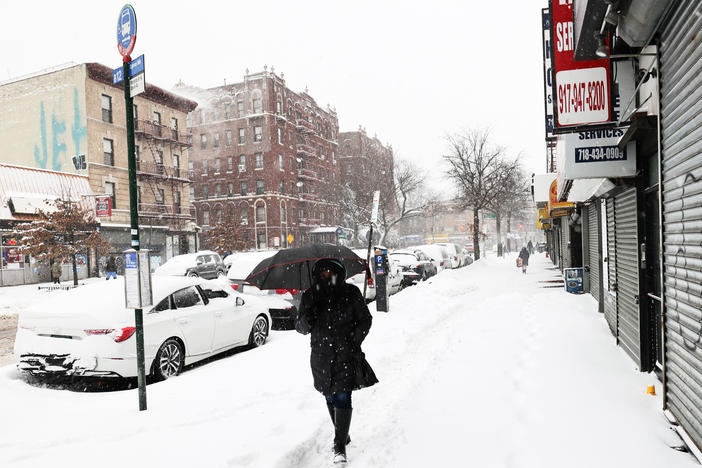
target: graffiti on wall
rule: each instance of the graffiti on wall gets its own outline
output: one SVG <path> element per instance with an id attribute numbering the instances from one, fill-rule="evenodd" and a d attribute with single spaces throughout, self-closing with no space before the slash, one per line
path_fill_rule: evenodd
<path id="1" fill-rule="evenodd" d="M 36 167 L 58 171 L 72 170 L 77 168 L 66 167 L 66 161 L 71 160 L 67 156 L 66 134 L 67 126 L 65 115 L 57 114 L 53 109 L 51 115 L 51 139 L 47 135 L 47 119 L 44 100 L 40 104 L 39 114 L 40 136 L 41 142 L 34 147 L 34 158 Z M 80 103 L 78 89 L 73 88 L 73 120 L 71 130 L 71 135 L 75 152 L 74 158 L 81 155 L 81 142 L 87 138 L 87 128 L 80 116 Z M 48 152 L 50 142 L 51 153 Z"/>

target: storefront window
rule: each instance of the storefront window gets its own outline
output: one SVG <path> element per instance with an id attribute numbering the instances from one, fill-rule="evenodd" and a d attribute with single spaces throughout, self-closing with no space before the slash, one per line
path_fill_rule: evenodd
<path id="1" fill-rule="evenodd" d="M 13 269 L 24 269 L 24 257 L 20 252 L 18 243 L 16 238 L 2 236 L 2 245 L 0 249 L 2 256 L 2 269 L 12 270 Z"/>

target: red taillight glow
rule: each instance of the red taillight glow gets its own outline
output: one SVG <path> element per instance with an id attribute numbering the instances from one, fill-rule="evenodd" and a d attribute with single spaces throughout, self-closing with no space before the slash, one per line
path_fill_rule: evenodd
<path id="1" fill-rule="evenodd" d="M 240 285 L 236 284 L 232 284 L 231 286 L 233 290 L 237 291 L 238 290 L 238 286 Z"/>
<path id="2" fill-rule="evenodd" d="M 279 295 L 283 295 L 287 293 L 289 293 L 294 296 L 295 295 L 299 292 L 298 291 L 297 289 L 276 289 L 275 292 Z"/>
<path id="3" fill-rule="evenodd" d="M 373 276 L 369 276 L 367 282 L 368 287 L 373 288 L 374 286 L 374 281 L 372 277 Z"/>
<path id="4" fill-rule="evenodd" d="M 444 266 L 444 262 L 442 262 L 444 261 L 440 262 L 440 266 L 444 267 L 442 266 Z"/>
<path id="5" fill-rule="evenodd" d="M 120 330 L 119 330 L 115 333 L 114 340 L 116 342 L 122 342 L 130 338 L 135 332 L 136 328 L 134 327 L 125 327 Z"/>
<path id="6" fill-rule="evenodd" d="M 115 330 L 113 329 L 86 329 L 84 331 L 86 335 L 106 335 L 111 333 Z"/>

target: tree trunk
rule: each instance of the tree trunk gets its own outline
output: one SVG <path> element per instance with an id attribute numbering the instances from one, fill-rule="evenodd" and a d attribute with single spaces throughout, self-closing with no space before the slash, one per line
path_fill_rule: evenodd
<path id="1" fill-rule="evenodd" d="M 497 253 L 498 257 L 502 257 L 503 255 L 503 246 L 501 240 L 501 216 L 499 213 L 495 213 L 496 219 L 496 225 L 497 247 Z"/>
<path id="2" fill-rule="evenodd" d="M 475 206 L 473 216 L 473 233 L 474 255 L 474 259 L 479 261 L 480 257 L 479 230 L 479 215 L 478 208 Z"/>
<path id="3" fill-rule="evenodd" d="M 76 257 L 75 253 L 71 255 L 72 264 L 73 278 L 73 282 L 74 286 L 78 286 L 77 269 Z"/>

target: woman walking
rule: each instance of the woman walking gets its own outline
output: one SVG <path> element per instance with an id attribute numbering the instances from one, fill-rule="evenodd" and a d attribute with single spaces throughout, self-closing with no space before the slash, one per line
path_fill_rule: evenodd
<path id="1" fill-rule="evenodd" d="M 296 327 L 297 331 L 303 334 L 311 333 L 311 357 L 310 361 L 315 389 L 325 396 L 327 408 L 335 428 L 333 463 L 346 463 L 346 446 L 350 441 L 349 433 L 352 411 L 351 391 L 373 385 L 378 381 L 367 362 L 360 346 L 371 328 L 372 317 L 358 288 L 345 282 L 346 272 L 341 262 L 333 259 L 323 259 L 316 262 L 312 272 L 312 287 L 305 292 L 302 297 Z"/>
<path id="2" fill-rule="evenodd" d="M 54 284 L 60 284 L 60 279 L 62 272 L 62 258 L 55 258 L 51 266 L 51 277 Z"/>
<path id="3" fill-rule="evenodd" d="M 528 247 L 523 247 L 519 253 L 519 257 L 522 261 L 521 262 L 522 272 L 526 275 L 526 271 L 530 254 L 528 249 L 526 248 Z"/>

